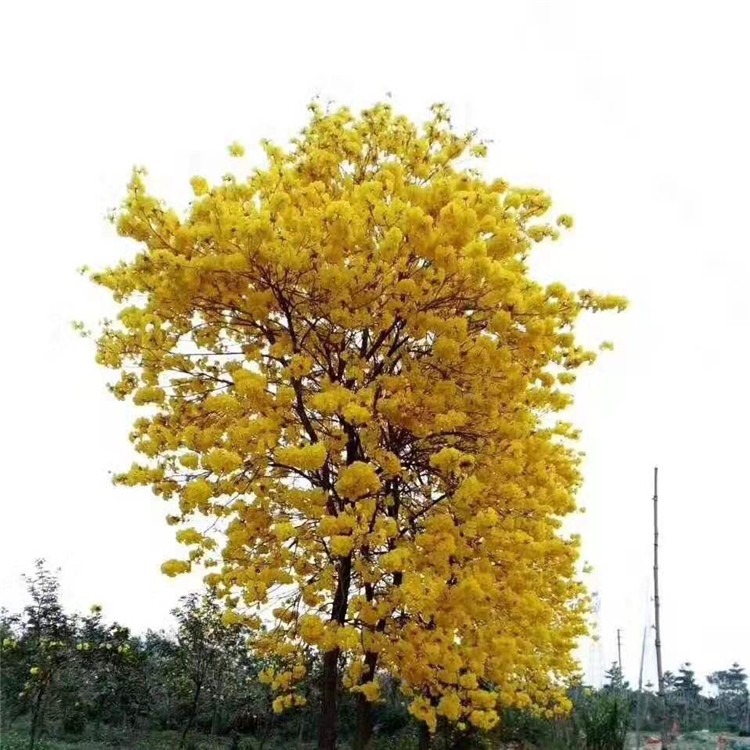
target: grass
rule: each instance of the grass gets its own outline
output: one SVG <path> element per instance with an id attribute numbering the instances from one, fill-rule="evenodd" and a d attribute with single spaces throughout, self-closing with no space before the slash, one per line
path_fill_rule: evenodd
<path id="1" fill-rule="evenodd" d="M 98 737 L 84 736 L 80 738 L 63 738 L 43 737 L 36 745 L 36 750 L 176 750 L 179 745 L 180 733 L 175 731 L 152 732 L 137 734 L 108 730 L 105 736 Z M 716 750 L 719 733 L 707 732 L 690 732 L 684 734 L 671 746 L 672 750 Z M 0 750 L 28 750 L 28 732 L 21 727 L 0 731 Z M 231 743 L 229 738 L 195 734 L 188 743 L 188 750 L 230 750 Z M 725 734 L 730 741 L 727 750 L 750 750 L 750 737 L 743 738 Z M 257 740 L 251 737 L 241 737 L 237 750 L 257 750 Z M 270 739 L 263 750 L 281 750 L 290 746 L 288 742 Z M 635 750 L 635 735 L 631 731 L 628 735 L 626 747 L 630 750 Z M 314 744 L 304 743 L 306 750 L 312 750 Z M 400 744 L 394 740 L 394 748 Z"/>
<path id="2" fill-rule="evenodd" d="M 750 738 L 744 738 L 726 733 L 695 731 L 682 734 L 671 747 L 677 750 L 716 750 L 719 736 L 722 734 L 729 739 L 728 750 L 750 750 Z M 626 747 L 631 750 L 635 750 L 635 737 L 634 733 L 629 733 Z M 644 732 L 642 736 L 642 745 L 649 736 L 656 736 L 655 733 Z"/>
<path id="3" fill-rule="evenodd" d="M 71 738 L 42 737 L 36 745 L 36 750 L 114 750 L 118 748 L 122 750 L 175 750 L 179 745 L 180 733 L 175 731 L 169 732 L 151 732 L 139 734 L 111 731 L 106 736 Z M 28 732 L 18 729 L 13 729 L 0 732 L 0 750 L 28 750 Z M 230 745 L 229 738 L 196 735 L 188 744 L 189 750 L 228 750 Z M 240 743 L 240 750 L 251 750 L 254 746 L 246 740 Z"/>

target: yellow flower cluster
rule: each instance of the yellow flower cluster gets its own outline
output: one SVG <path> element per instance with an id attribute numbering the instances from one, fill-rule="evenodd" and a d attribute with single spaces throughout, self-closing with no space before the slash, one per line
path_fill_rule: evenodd
<path id="1" fill-rule="evenodd" d="M 162 564 L 161 569 L 162 573 L 170 577 L 173 577 L 180 574 L 180 573 L 189 572 L 191 567 L 189 562 L 173 559 L 167 561 Z"/>
<path id="2" fill-rule="evenodd" d="M 207 453 L 202 460 L 203 467 L 218 475 L 228 474 L 240 468 L 243 464 L 242 457 L 235 452 L 220 448 L 216 448 Z"/>
<path id="3" fill-rule="evenodd" d="M 315 471 L 321 469 L 325 463 L 327 456 L 326 446 L 322 443 L 316 443 L 299 448 L 295 447 L 281 447 L 276 450 L 275 455 L 276 459 L 281 463 L 306 471 Z"/>
<path id="4" fill-rule="evenodd" d="M 376 493 L 381 489 L 381 483 L 373 465 L 360 461 L 355 461 L 341 470 L 338 480 L 335 485 L 336 490 L 343 498 L 354 500 Z"/>
<path id="5" fill-rule="evenodd" d="M 318 644 L 322 639 L 325 633 L 325 626 L 319 617 L 312 615 L 304 615 L 299 620 L 298 625 L 299 635 L 303 640 L 312 645 Z"/>

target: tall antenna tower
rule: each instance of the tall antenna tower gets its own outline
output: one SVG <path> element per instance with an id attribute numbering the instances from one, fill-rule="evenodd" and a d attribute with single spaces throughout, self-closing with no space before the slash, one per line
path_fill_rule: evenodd
<path id="1" fill-rule="evenodd" d="M 600 689 L 603 685 L 604 673 L 604 666 L 603 647 L 600 636 L 601 632 L 599 619 L 601 604 L 601 598 L 597 591 L 592 594 L 592 614 L 591 619 L 592 631 L 592 635 L 590 639 L 588 673 L 589 681 L 591 686 L 596 689 Z"/>

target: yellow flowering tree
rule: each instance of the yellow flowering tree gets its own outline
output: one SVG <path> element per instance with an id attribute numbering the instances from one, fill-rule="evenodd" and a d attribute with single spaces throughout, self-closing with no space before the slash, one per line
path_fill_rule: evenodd
<path id="1" fill-rule="evenodd" d="M 411 699 L 411 712 L 433 731 L 438 719 L 490 729 L 503 706 L 565 707 L 558 681 L 575 667 L 570 651 L 585 628 L 585 593 L 576 575 L 577 540 L 560 534 L 561 519 L 574 510 L 579 477 L 574 428 L 549 417 L 567 406 L 576 370 L 596 357 L 573 336 L 580 312 L 624 308 L 623 299 L 539 284 L 528 274 L 527 257 L 535 244 L 556 235 L 571 219 L 544 220 L 551 202 L 543 192 L 486 180 L 472 166 L 486 150 L 473 134 L 456 133 L 443 105 L 420 127 L 383 104 L 356 115 L 345 109 L 326 113 L 313 104 L 309 124 L 287 149 L 265 142 L 268 164 L 242 180 L 228 174 L 218 185 L 194 177 L 195 200 L 185 218 L 149 194 L 141 171 L 134 173 L 123 207 L 113 218 L 120 234 L 138 242 L 137 255 L 92 277 L 111 292 L 120 311 L 98 338 L 98 363 L 121 372 L 111 392 L 144 408 L 130 437 L 144 460 L 117 478 L 125 485 L 147 485 L 178 508 L 168 520 L 180 526 L 177 538 L 191 549 L 186 559 L 167 562 L 163 571 L 173 576 L 199 563 L 209 567 L 208 582 L 227 599 L 229 620 L 267 624 L 255 647 L 287 667 L 263 676 L 278 692 L 278 710 L 301 702 L 294 685 L 305 673 L 295 655 L 317 648 L 323 656 L 320 747 L 335 747 L 337 681 L 359 694 L 360 744 L 370 737 L 369 704 L 378 699 L 378 673 L 391 674 Z M 229 152 L 241 158 L 244 149 L 233 143 Z"/>

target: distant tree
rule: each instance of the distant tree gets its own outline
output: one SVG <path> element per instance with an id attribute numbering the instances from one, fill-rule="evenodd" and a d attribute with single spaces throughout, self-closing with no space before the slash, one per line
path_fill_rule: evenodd
<path id="1" fill-rule="evenodd" d="M 672 671 L 668 670 L 664 672 L 663 677 L 665 692 L 670 693 L 674 688 L 676 679 L 676 675 Z"/>
<path id="2" fill-rule="evenodd" d="M 149 630 L 139 640 L 139 648 L 143 661 L 142 673 L 144 701 L 148 707 L 148 715 L 153 726 L 160 729 L 173 729 L 180 726 L 178 706 L 182 700 L 185 683 L 183 675 L 183 661 L 180 657 L 177 641 L 162 631 Z"/>
<path id="3" fill-rule="evenodd" d="M 679 669 L 671 686 L 671 703 L 677 718 L 684 729 L 697 728 L 696 723 L 701 723 L 701 700 L 701 687 L 695 680 L 695 672 L 691 668 L 690 662 L 685 662 Z"/>
<path id="4" fill-rule="evenodd" d="M 10 663 L 11 681 L 15 686 L 20 683 L 18 710 L 30 713 L 29 730 L 29 748 L 33 750 L 39 737 L 44 730 L 45 715 L 49 706 L 61 700 L 61 671 L 75 658 L 74 639 L 76 622 L 65 614 L 59 600 L 59 571 L 52 571 L 48 569 L 44 560 L 40 559 L 35 562 L 33 574 L 24 576 L 31 601 L 24 609 L 22 614 L 15 622 L 16 636 L 3 651 L 3 667 L 5 672 L 6 654 Z M 22 684 L 18 672 L 19 667 L 26 672 Z"/>
<path id="5" fill-rule="evenodd" d="M 65 733 L 81 733 L 90 718 L 98 725 L 105 723 L 127 724 L 138 715 L 144 691 L 138 663 L 137 641 L 131 638 L 128 629 L 116 624 L 108 625 L 103 622 L 100 607 L 93 607 L 89 615 L 82 617 L 66 614 L 60 604 L 58 571 L 51 572 L 40 559 L 31 575 L 25 576 L 30 602 L 19 615 L 2 615 L 2 678 L 3 720 L 10 723 L 23 714 L 29 715 L 29 743 L 32 748 L 47 726 L 47 720 L 57 722 Z"/>
<path id="6" fill-rule="evenodd" d="M 750 700 L 748 688 L 748 677 L 745 669 L 735 662 L 728 669 L 716 671 L 708 676 L 708 682 L 718 690 L 717 701 L 722 718 L 726 722 L 727 728 L 736 731 L 743 729 L 750 731 L 748 714 L 750 710 L 749 706 Z"/>
<path id="7" fill-rule="evenodd" d="M 88 614 L 79 620 L 76 649 L 79 653 L 81 669 L 88 679 L 83 683 L 82 698 L 97 723 L 117 724 L 123 727 L 133 726 L 141 709 L 144 693 L 143 673 L 141 669 L 143 658 L 138 649 L 138 641 L 131 637 L 129 629 L 117 623 L 105 624 L 100 606 L 94 604 Z"/>
<path id="8" fill-rule="evenodd" d="M 190 696 L 187 707 L 187 714 L 181 737 L 181 746 L 185 745 L 188 735 L 195 725 L 202 702 L 210 702 L 211 710 L 210 726 L 215 730 L 228 683 L 228 673 L 231 668 L 237 668 L 238 655 L 244 646 L 246 632 L 236 624 L 228 624 L 223 617 L 223 609 L 211 591 L 202 595 L 192 594 L 182 598 L 178 607 L 172 611 L 177 621 L 177 658 L 182 668 L 182 673 L 190 687 Z"/>
<path id="9" fill-rule="evenodd" d="M 630 687 L 629 683 L 624 678 L 622 671 L 617 662 L 612 662 L 611 666 L 605 673 L 605 682 L 604 686 L 605 690 L 613 692 L 621 692 L 628 691 Z"/>
<path id="10" fill-rule="evenodd" d="M 0 612 L 0 666 L 2 673 L 0 680 L 0 698 L 3 709 L 0 713 L 1 728 L 6 728 L 12 725 L 15 719 L 26 711 L 28 707 L 28 697 L 24 689 L 28 678 L 30 666 L 25 651 L 21 646 L 22 637 L 21 616 L 3 608 Z"/>
<path id="11" fill-rule="evenodd" d="M 682 696 L 694 701 L 701 694 L 701 687 L 695 680 L 695 672 L 692 670 L 690 662 L 685 662 L 679 669 L 677 674 L 674 679 L 672 687 L 674 691 L 678 692 Z"/>
<path id="12" fill-rule="evenodd" d="M 641 697 L 642 728 L 653 730 L 661 728 L 660 727 L 662 709 L 655 690 L 656 687 L 652 681 L 648 680 L 644 686 L 644 691 Z"/>

